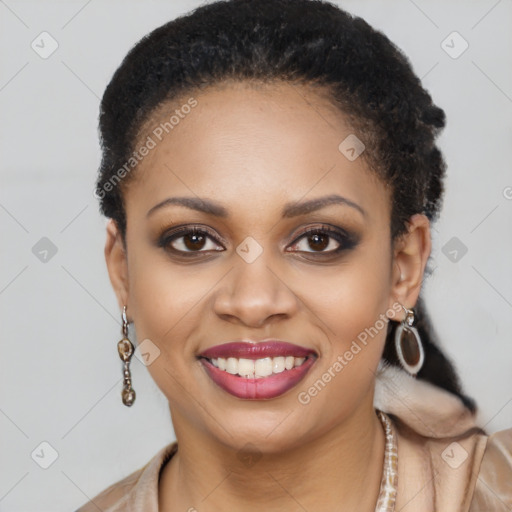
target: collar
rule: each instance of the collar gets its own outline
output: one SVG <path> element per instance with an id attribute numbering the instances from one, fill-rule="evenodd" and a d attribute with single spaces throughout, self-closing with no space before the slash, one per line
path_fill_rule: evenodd
<path id="1" fill-rule="evenodd" d="M 477 416 L 469 410 L 457 396 L 443 389 L 428 382 L 414 378 L 400 368 L 381 361 L 377 370 L 374 398 L 374 407 L 392 416 L 394 420 L 399 422 L 423 436 L 431 438 L 442 438 L 458 436 L 474 428 L 479 429 Z"/>

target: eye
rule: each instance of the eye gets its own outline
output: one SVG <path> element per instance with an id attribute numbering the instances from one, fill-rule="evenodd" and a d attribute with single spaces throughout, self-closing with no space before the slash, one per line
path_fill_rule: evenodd
<path id="1" fill-rule="evenodd" d="M 204 228 L 193 226 L 191 227 L 186 227 L 175 230 L 162 236 L 158 243 L 159 246 L 169 251 L 179 253 L 194 253 L 212 251 L 221 251 L 225 249 L 218 249 L 217 240 L 214 235 Z"/>
<path id="2" fill-rule="evenodd" d="M 169 252 L 185 256 L 193 256 L 199 253 L 205 253 L 213 251 L 221 251 L 225 250 L 215 235 L 206 228 L 201 226 L 186 226 L 164 233 L 158 241 L 158 246 Z M 292 251 L 315 253 L 319 255 L 336 255 L 341 252 L 352 248 L 357 244 L 357 238 L 342 229 L 337 229 L 325 225 L 309 228 L 300 235 L 290 247 Z"/>
<path id="3" fill-rule="evenodd" d="M 309 228 L 295 241 L 291 247 L 300 252 L 316 253 L 323 254 L 336 254 L 342 251 L 353 247 L 356 243 L 351 236 L 343 231 L 334 229 L 327 226 Z"/>

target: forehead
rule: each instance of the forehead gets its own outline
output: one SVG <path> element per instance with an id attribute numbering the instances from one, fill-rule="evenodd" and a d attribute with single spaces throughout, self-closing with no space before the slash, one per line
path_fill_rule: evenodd
<path id="1" fill-rule="evenodd" d="M 212 196 L 236 209 L 237 205 L 258 208 L 279 202 L 285 203 L 304 197 L 311 198 L 328 193 L 336 192 L 371 209 L 380 206 L 386 208 L 388 197 L 381 182 L 369 171 L 363 158 L 347 158 L 345 141 L 359 140 L 364 143 L 364 134 L 356 133 L 345 115 L 330 102 L 325 90 L 282 82 L 267 84 L 233 82 L 193 92 L 159 108 L 157 113 L 144 127 L 139 137 L 138 146 L 151 139 L 155 145 L 136 168 L 136 184 L 130 195 L 139 194 L 138 203 L 148 207 L 172 195 Z"/>

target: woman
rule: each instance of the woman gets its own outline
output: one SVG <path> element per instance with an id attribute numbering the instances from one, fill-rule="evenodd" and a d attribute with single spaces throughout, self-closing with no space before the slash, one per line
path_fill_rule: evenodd
<path id="1" fill-rule="evenodd" d="M 439 348 L 419 294 L 431 249 L 430 224 L 437 219 L 442 202 L 445 162 L 434 140 L 445 122 L 444 114 L 422 87 L 405 56 L 381 33 L 331 4 L 312 0 L 231 0 L 208 4 L 153 31 L 129 51 L 102 98 L 100 123 L 103 157 L 96 192 L 108 222 L 105 254 L 110 278 L 122 312 L 123 338 L 117 346 L 124 365 L 123 403 L 131 407 L 137 399 L 129 367 L 137 343 L 153 378 L 168 400 L 177 441 L 163 448 L 144 467 L 102 492 L 79 510 L 143 510 L 147 512 L 264 510 L 450 511 L 510 510 L 512 506 L 512 429 L 489 435 L 475 423 L 476 404 L 462 392 L 454 369 Z"/>

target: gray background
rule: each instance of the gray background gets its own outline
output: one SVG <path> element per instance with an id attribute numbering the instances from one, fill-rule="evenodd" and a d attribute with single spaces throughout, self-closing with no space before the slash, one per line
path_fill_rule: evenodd
<path id="1" fill-rule="evenodd" d="M 174 438 L 166 401 L 150 378 L 146 368 L 135 358 L 131 367 L 138 400 L 131 410 L 121 404 L 121 368 L 115 346 L 120 336 L 119 310 L 109 283 L 103 256 L 105 220 L 99 215 L 92 189 L 100 156 L 96 131 L 99 100 L 109 79 L 130 47 L 148 31 L 202 3 L 198 1 L 26 1 L 0 0 L 0 106 L 1 110 L 0 269 L 0 428 L 2 452 L 0 467 L 0 511 L 71 511 L 106 487 L 144 464 L 159 449 Z M 512 273 L 510 269 L 512 238 L 511 114 L 512 110 L 512 1 L 454 1 L 398 0 L 382 2 L 365 0 L 340 2 L 346 9 L 365 18 L 404 50 L 436 103 L 446 110 L 448 125 L 439 141 L 448 164 L 447 192 L 442 218 L 433 230 L 433 274 L 425 283 L 425 299 L 448 354 L 455 359 L 468 392 L 479 401 L 482 422 L 490 432 L 512 426 Z M 49 32 L 60 46 L 45 60 L 30 47 L 43 30 Z M 51 240 L 58 252 L 46 256 L 33 250 L 44 236 Z M 458 54 L 464 41 L 452 37 L 441 43 L 455 30 L 469 43 L 469 48 L 455 59 L 445 51 L 447 43 Z M 39 444 L 46 440 L 59 455 L 47 470 L 39 465 L 51 462 L 52 449 Z"/>

